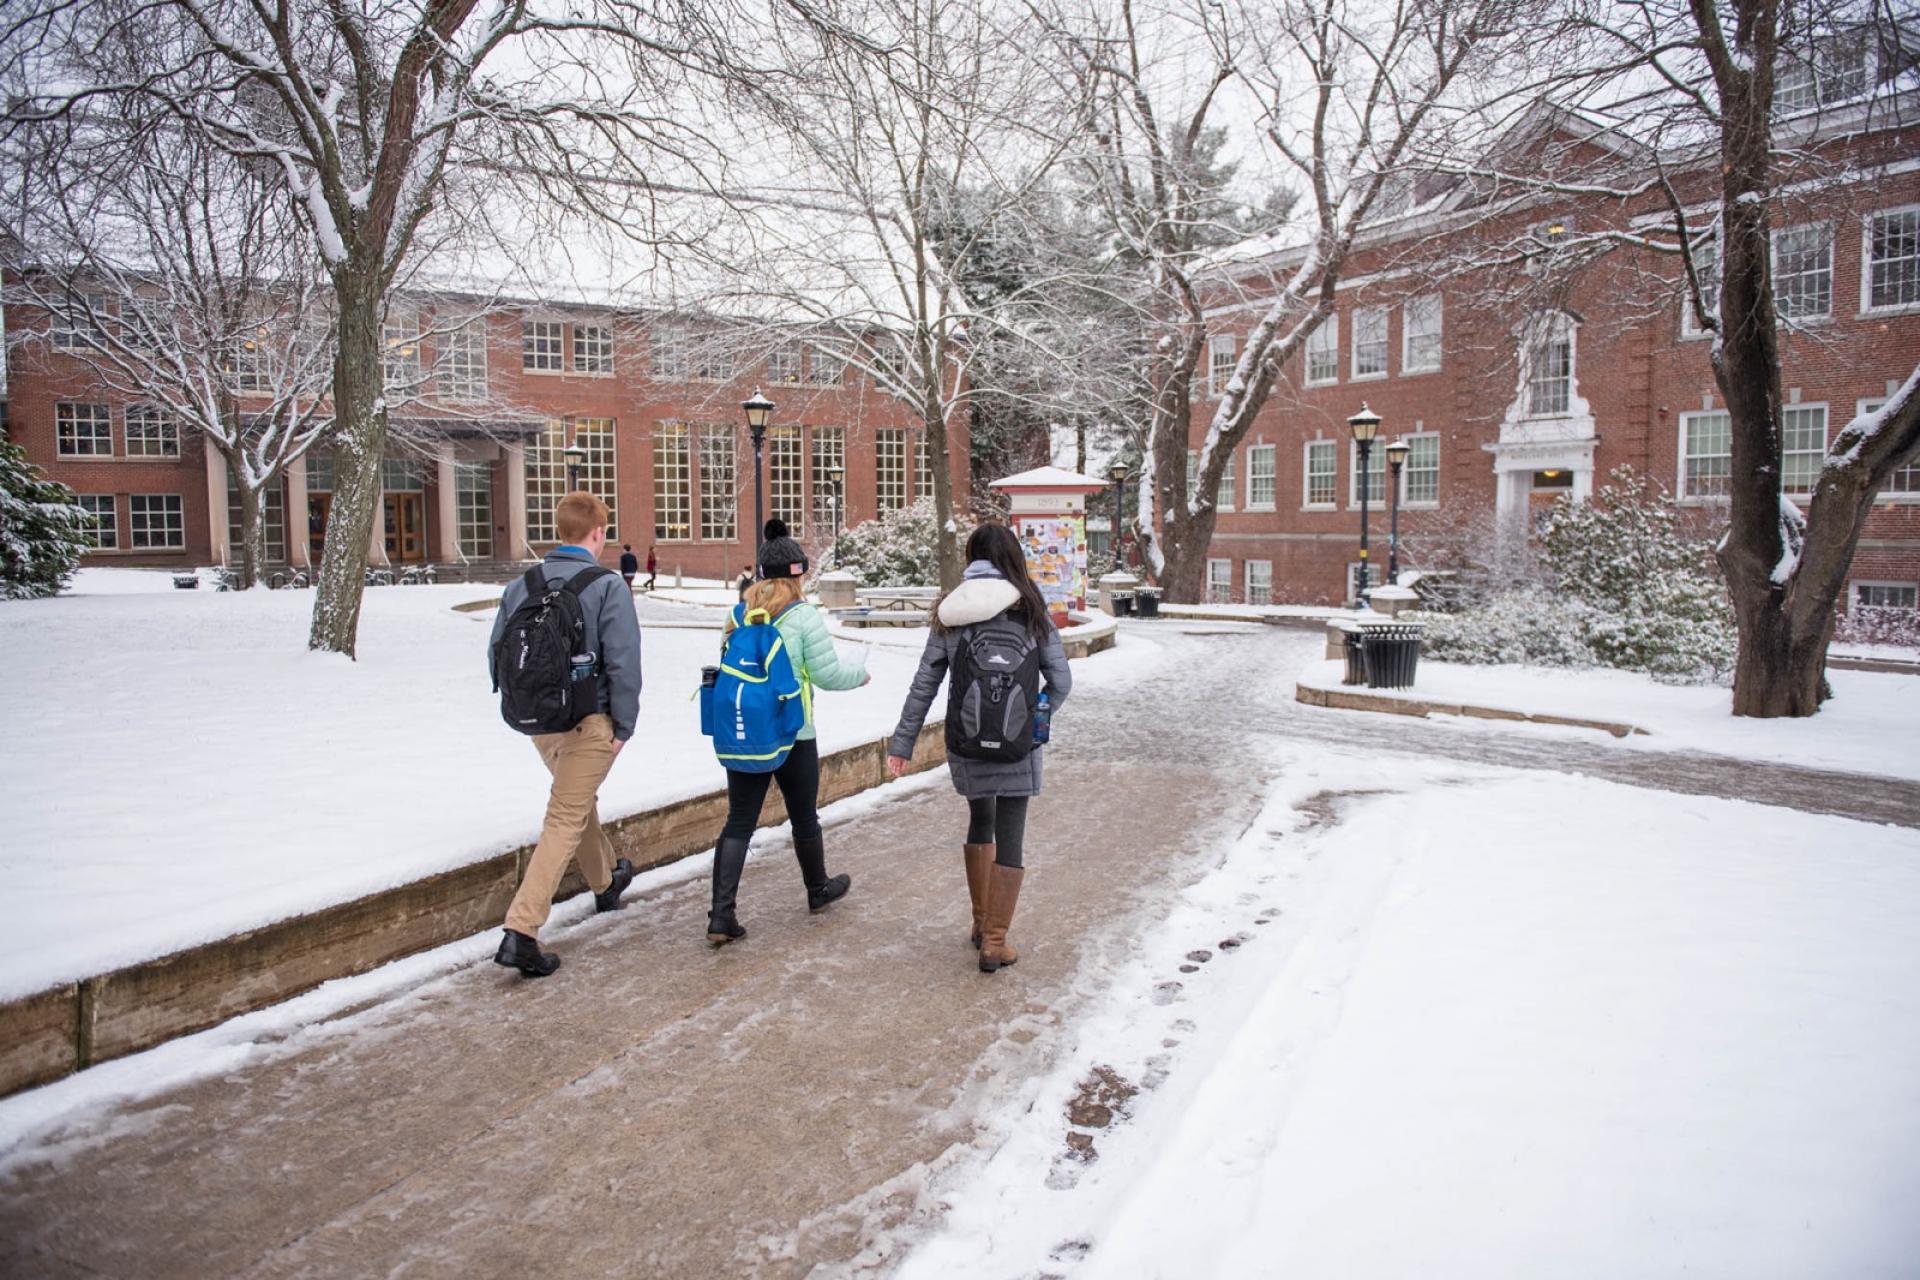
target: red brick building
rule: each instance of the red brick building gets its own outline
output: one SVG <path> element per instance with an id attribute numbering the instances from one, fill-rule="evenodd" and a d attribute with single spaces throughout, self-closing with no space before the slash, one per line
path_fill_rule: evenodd
<path id="1" fill-rule="evenodd" d="M 1403 569 L 1433 561 L 1466 520 L 1493 512 L 1516 529 L 1563 492 L 1583 499 L 1622 464 L 1658 481 L 1710 521 L 1728 477 L 1727 420 L 1710 365 L 1710 343 L 1683 306 L 1680 258 L 1617 245 L 1554 291 L 1511 247 L 1595 244 L 1595 233 L 1658 228 L 1666 216 L 1657 201 L 1541 196 L 1495 214 L 1467 183 L 1365 233 L 1338 291 L 1337 310 L 1281 377 L 1221 486 L 1208 589 L 1221 600 L 1332 603 L 1349 597 L 1359 548 L 1358 453 L 1346 423 L 1365 403 L 1385 421 L 1371 455 L 1373 582 L 1381 582 L 1388 554 L 1383 444 L 1400 436 L 1412 447 L 1399 487 Z M 1920 364 L 1920 130 L 1853 127 L 1839 118 L 1823 122 L 1820 177 L 1786 182 L 1775 220 L 1775 290 L 1788 321 L 1782 339 L 1787 493 L 1806 495 L 1828 442 L 1860 411 L 1878 406 Z M 1920 591 L 1920 463 L 1897 472 L 1881 493 L 1854 560 L 1848 599 L 1913 606 Z M 1646 159 L 1572 117 L 1544 115 L 1503 145 L 1507 172 L 1553 163 L 1581 172 L 1628 171 Z M 1282 252 L 1239 274 L 1233 299 L 1210 311 L 1209 395 L 1232 374 L 1238 340 L 1261 311 L 1259 279 L 1283 278 L 1295 258 Z M 1708 174 L 1697 170 L 1688 208 L 1696 226 L 1711 227 L 1715 200 Z M 1195 403 L 1193 450 L 1203 442 L 1214 403 Z"/>
<path id="2" fill-rule="evenodd" d="M 807 342 L 722 336 L 692 320 L 591 307 L 493 304 L 477 316 L 462 312 L 462 299 L 424 299 L 391 315 L 387 329 L 389 386 L 418 385 L 418 395 L 393 411 L 383 507 L 368 553 L 372 564 L 487 565 L 529 559 L 554 544 L 551 509 L 569 481 L 566 449 L 585 450 L 580 480 L 613 508 L 610 557 L 629 542 L 643 561 L 652 546 L 664 574 L 728 577 L 753 558 L 753 455 L 740 405 L 757 387 L 777 405 L 765 444 L 766 513 L 781 516 L 808 546 L 825 546 L 837 519 L 842 529 L 932 493 L 928 451 L 916 419 L 859 373 Z M 238 516 L 222 455 L 131 398 L 106 395 L 81 352 L 63 348 L 46 315 L 16 305 L 6 317 L 10 340 L 1 399 L 7 433 L 48 476 L 68 485 L 98 514 L 99 544 L 88 563 L 181 566 L 237 561 Z M 266 555 L 272 564 L 317 564 L 332 502 L 331 456 L 319 452 L 293 467 L 269 500 Z M 956 506 L 967 502 L 967 434 L 956 420 L 949 449 Z"/>

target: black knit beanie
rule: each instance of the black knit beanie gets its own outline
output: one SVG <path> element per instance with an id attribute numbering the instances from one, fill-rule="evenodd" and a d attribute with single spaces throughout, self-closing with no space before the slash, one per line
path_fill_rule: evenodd
<path id="1" fill-rule="evenodd" d="M 760 578 L 767 579 L 804 577 L 809 567 L 807 556 L 798 542 L 791 537 L 789 527 L 777 517 L 767 521 L 763 531 L 764 539 L 759 551 L 758 564 Z"/>

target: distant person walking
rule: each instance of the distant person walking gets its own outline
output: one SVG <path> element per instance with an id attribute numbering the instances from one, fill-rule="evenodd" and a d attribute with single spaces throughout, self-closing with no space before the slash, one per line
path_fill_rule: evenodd
<path id="1" fill-rule="evenodd" d="M 646 570 L 649 576 L 645 588 L 650 592 L 655 588 L 658 562 L 657 555 L 657 548 L 650 545 L 649 551 L 646 562 Z"/>
<path id="2" fill-rule="evenodd" d="M 623 544 L 623 550 L 620 559 L 620 573 L 629 589 L 633 586 L 639 567 L 639 563 L 630 544 Z"/>
<path id="3" fill-rule="evenodd" d="M 728 768 L 729 814 L 716 846 L 707 941 L 719 946 L 747 936 L 736 915 L 736 900 L 742 872 L 770 782 L 778 785 L 792 824 L 792 840 L 811 911 L 818 912 L 845 894 L 851 885 L 849 875 L 827 875 L 823 832 L 816 813 L 820 769 L 812 700 L 813 689 L 848 690 L 867 684 L 870 678 L 863 666 L 842 661 L 818 609 L 802 599 L 802 584 L 809 565 L 804 551 L 778 518 L 768 521 L 759 557 L 760 578 L 731 612 L 725 627 L 726 635 L 762 612 L 775 627 L 799 683 L 804 720 L 786 760 L 769 773 Z"/>
<path id="4" fill-rule="evenodd" d="M 606 541 L 607 505 L 589 492 L 566 494 L 555 506 L 554 523 L 562 544 L 505 590 L 489 646 L 490 671 L 502 696 L 502 713 L 512 727 L 529 734 L 553 781 L 541 835 L 506 916 L 504 936 L 494 961 L 531 977 L 547 976 L 559 967 L 561 958 L 540 948 L 537 938 L 569 861 L 577 862 L 601 912 L 617 909 L 636 872 L 626 857 L 614 862 L 612 847 L 596 815 L 597 790 L 635 728 L 641 684 L 641 638 L 632 596 L 598 562 Z"/>
<path id="5" fill-rule="evenodd" d="M 1061 640 L 1029 575 L 1020 542 L 1005 526 L 981 524 L 969 538 L 963 581 L 935 605 L 932 630 L 888 748 L 887 772 L 896 779 L 905 773 L 921 728 L 944 678 L 950 685 L 945 727 L 951 777 L 955 790 L 969 801 L 969 822 L 963 854 L 972 907 L 972 944 L 979 948 L 978 968 L 988 974 L 1017 961 L 1019 955 L 1007 937 L 1023 881 L 1025 825 L 1030 798 L 1041 793 L 1043 748 L 1034 739 L 1050 732 L 1050 719 L 1071 692 L 1072 678 Z"/>
<path id="6" fill-rule="evenodd" d="M 744 567 L 736 582 L 739 597 L 744 601 L 749 590 L 753 586 L 755 579 L 754 566 L 750 564 Z M 770 520 L 769 527 L 776 522 Z M 784 527 L 784 522 L 779 522 Z"/>

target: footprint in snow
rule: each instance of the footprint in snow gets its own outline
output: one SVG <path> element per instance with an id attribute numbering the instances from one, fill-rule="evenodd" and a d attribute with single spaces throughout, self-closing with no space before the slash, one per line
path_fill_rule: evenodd
<path id="1" fill-rule="evenodd" d="M 1171 1003 L 1180 998 L 1184 985 L 1176 981 L 1166 981 L 1158 984 L 1154 987 L 1151 998 L 1153 1004 L 1163 1006 Z"/>

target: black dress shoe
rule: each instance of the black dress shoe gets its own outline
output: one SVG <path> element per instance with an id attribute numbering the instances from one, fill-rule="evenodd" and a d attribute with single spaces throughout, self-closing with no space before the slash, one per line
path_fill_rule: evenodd
<path id="1" fill-rule="evenodd" d="M 817 913 L 846 894 L 850 887 L 850 875 L 842 874 L 831 877 L 817 887 L 807 887 L 809 911 Z"/>
<path id="2" fill-rule="evenodd" d="M 621 909 L 621 896 L 631 884 L 636 874 L 635 868 L 629 859 L 623 857 L 616 861 L 608 888 L 593 895 L 596 912 L 602 913 Z"/>
<path id="3" fill-rule="evenodd" d="M 547 977 L 560 967 L 561 961 L 557 955 L 541 950 L 536 939 L 508 928 L 494 959 L 496 964 L 517 969 L 526 977 Z"/>

